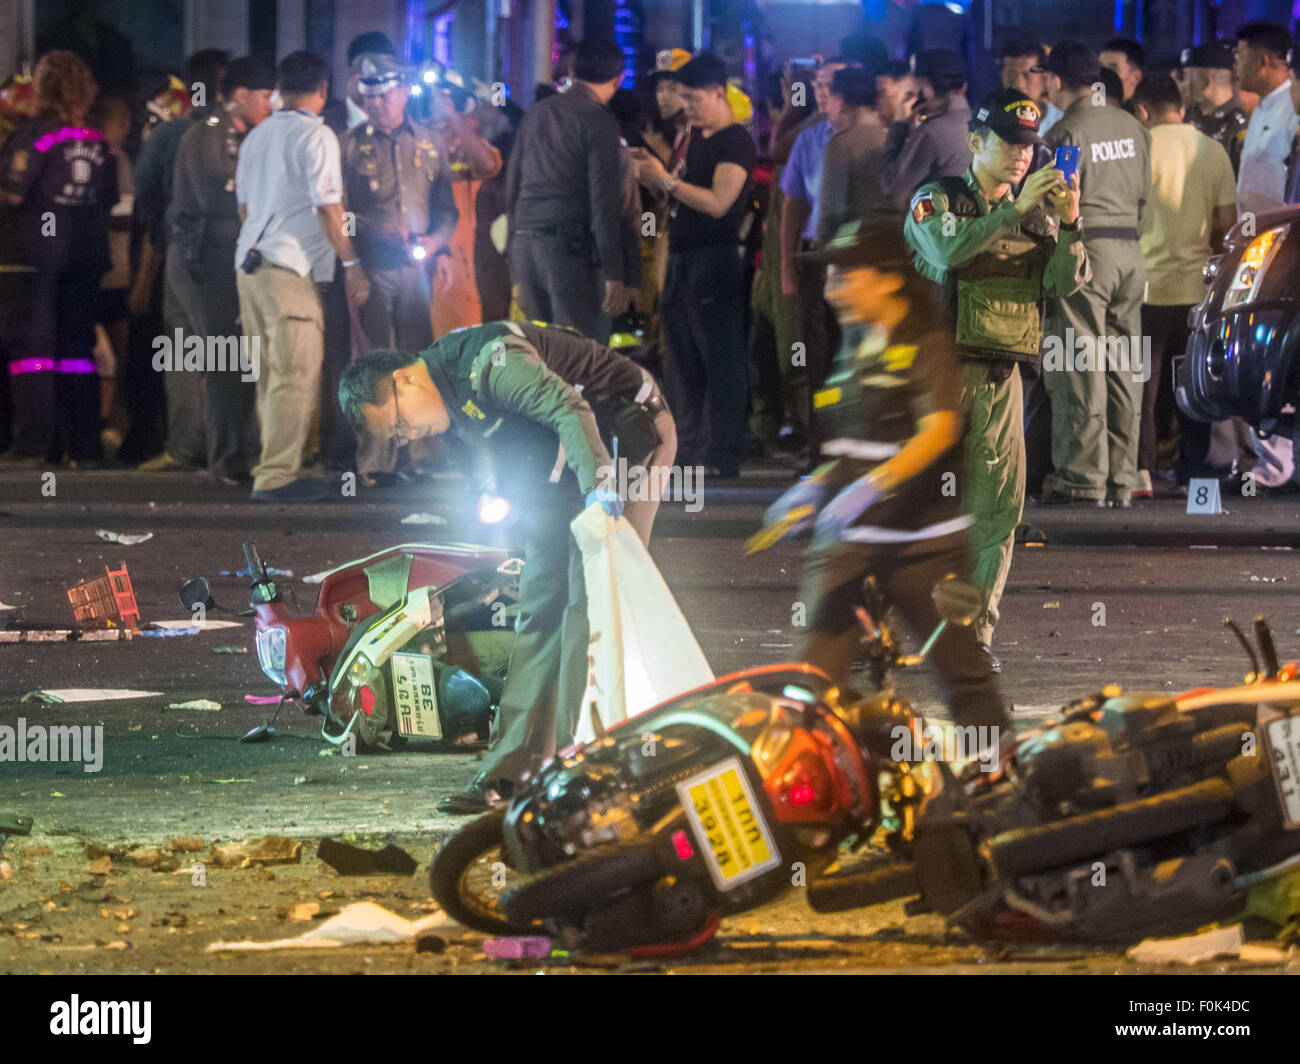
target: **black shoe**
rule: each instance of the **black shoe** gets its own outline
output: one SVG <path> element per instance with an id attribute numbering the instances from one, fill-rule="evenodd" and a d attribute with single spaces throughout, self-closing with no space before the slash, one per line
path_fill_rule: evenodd
<path id="1" fill-rule="evenodd" d="M 329 489 L 324 480 L 320 478 L 300 478 L 278 488 L 263 490 L 253 490 L 250 495 L 250 499 L 255 502 L 276 503 L 310 503 L 324 501 L 329 495 Z"/>
<path id="2" fill-rule="evenodd" d="M 480 774 L 461 792 L 439 800 L 436 807 L 438 811 L 455 815 L 474 815 L 483 813 L 508 803 L 513 792 L 513 784 L 504 780 L 492 780 Z"/>
<path id="3" fill-rule="evenodd" d="M 1071 505 L 1089 505 L 1100 508 L 1105 508 L 1107 504 L 1105 499 L 1092 499 L 1061 492 L 1053 488 L 1046 490 L 1038 496 L 1031 499 L 1035 504 L 1048 506 Z"/>
<path id="4" fill-rule="evenodd" d="M 990 644 L 979 644 L 981 651 L 988 656 L 991 668 L 994 673 L 1001 673 L 1001 661 L 995 657 L 992 652 Z"/>
<path id="5" fill-rule="evenodd" d="M 1015 542 L 1027 546 L 1043 546 L 1047 543 L 1045 534 L 1041 529 L 1029 522 L 1022 522 L 1015 530 Z"/>

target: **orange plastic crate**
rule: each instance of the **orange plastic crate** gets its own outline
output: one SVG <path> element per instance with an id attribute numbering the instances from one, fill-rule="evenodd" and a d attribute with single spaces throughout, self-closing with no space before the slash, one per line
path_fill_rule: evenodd
<path id="1" fill-rule="evenodd" d="M 111 627 L 116 625 L 132 629 L 139 628 L 139 613 L 133 589 L 125 563 L 119 570 L 113 570 L 106 566 L 104 577 L 82 582 L 66 591 L 76 622 L 83 627 Z"/>

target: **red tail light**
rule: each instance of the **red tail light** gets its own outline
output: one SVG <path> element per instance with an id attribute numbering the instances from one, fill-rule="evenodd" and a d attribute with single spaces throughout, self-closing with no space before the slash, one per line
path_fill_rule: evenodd
<path id="1" fill-rule="evenodd" d="M 376 697 L 372 688 L 367 685 L 360 688 L 360 704 L 362 712 L 369 716 L 373 715 L 376 702 Z"/>
<path id="2" fill-rule="evenodd" d="M 672 835 L 672 841 L 678 857 L 682 860 L 687 860 L 694 856 L 694 850 L 685 831 L 679 830 Z"/>
<path id="3" fill-rule="evenodd" d="M 821 820 L 835 813 L 838 805 L 838 793 L 835 783 L 821 754 L 814 744 L 810 744 L 785 763 L 777 773 L 765 783 L 779 819 L 796 822 Z"/>

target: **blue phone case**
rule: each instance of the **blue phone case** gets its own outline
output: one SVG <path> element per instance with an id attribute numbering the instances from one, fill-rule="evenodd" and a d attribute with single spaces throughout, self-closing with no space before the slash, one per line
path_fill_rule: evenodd
<path id="1" fill-rule="evenodd" d="M 1055 148 L 1054 167 L 1062 172 L 1068 185 L 1077 171 L 1079 159 L 1079 147 L 1071 145 L 1062 145 Z"/>

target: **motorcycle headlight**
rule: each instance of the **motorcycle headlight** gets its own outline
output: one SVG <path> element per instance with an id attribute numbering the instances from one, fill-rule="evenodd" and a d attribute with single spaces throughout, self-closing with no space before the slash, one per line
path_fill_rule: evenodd
<path id="1" fill-rule="evenodd" d="M 1277 227 L 1259 234 L 1247 247 L 1234 271 L 1223 300 L 1223 310 L 1252 302 L 1262 287 L 1263 281 L 1268 268 L 1274 259 L 1286 234 L 1285 227 Z"/>
<path id="2" fill-rule="evenodd" d="M 260 665 L 265 675 L 281 687 L 287 687 L 286 664 L 287 632 L 283 626 L 275 626 L 259 630 L 256 635 L 256 647 Z"/>

